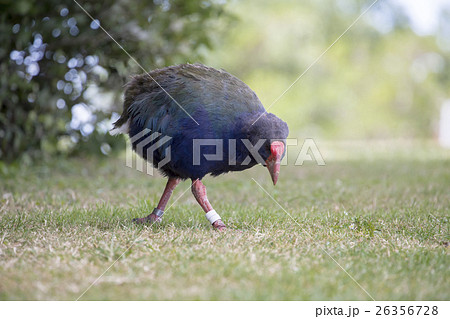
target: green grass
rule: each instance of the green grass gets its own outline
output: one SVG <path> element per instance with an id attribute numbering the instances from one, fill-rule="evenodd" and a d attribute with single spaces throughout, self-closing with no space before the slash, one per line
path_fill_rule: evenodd
<path id="1" fill-rule="evenodd" d="M 428 144 L 397 144 L 354 146 L 323 143 L 321 150 L 327 166 L 304 165 L 283 167 L 278 186 L 272 187 L 267 169 L 259 166 L 243 173 L 234 173 L 215 178 L 204 178 L 210 200 L 230 229 L 224 233 L 213 232 L 189 190 L 181 195 L 190 186 L 188 181 L 179 184 L 169 205 L 182 196 L 167 212 L 162 223 L 151 227 L 135 225 L 129 220 L 149 214 L 155 205 L 166 182 L 160 176 L 151 177 L 126 167 L 122 158 L 55 160 L 54 164 L 25 167 L 0 165 L 0 300 L 75 300 L 118 258 L 117 262 L 84 294 L 81 300 L 328 300 L 367 300 L 371 298 L 322 250 L 329 253 L 375 300 L 446 300 L 450 299 L 449 268 L 450 153 Z M 296 224 L 252 179 L 257 181 L 296 219 Z"/>

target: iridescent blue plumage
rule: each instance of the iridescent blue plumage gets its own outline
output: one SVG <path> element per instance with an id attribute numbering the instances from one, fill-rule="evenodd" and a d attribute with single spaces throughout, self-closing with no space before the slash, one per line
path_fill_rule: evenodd
<path id="1" fill-rule="evenodd" d="M 160 169 L 167 177 L 201 179 L 207 174 L 217 175 L 231 171 L 243 170 L 256 165 L 257 161 L 241 140 L 248 139 L 254 146 L 259 139 L 268 139 L 258 151 L 264 161 L 270 156 L 270 140 L 275 139 L 284 142 L 288 135 L 287 124 L 272 114 L 268 114 L 254 92 L 243 82 L 226 72 L 197 64 L 185 64 L 152 71 L 148 74 L 133 77 L 126 88 L 123 114 L 115 124 L 116 129 L 128 123 L 130 137 L 136 136 L 148 128 L 148 132 L 133 142 L 133 148 L 156 167 L 165 156 L 166 149 L 170 146 L 171 160 Z M 200 165 L 194 165 L 193 143 L 194 139 L 214 139 L 223 141 L 223 153 L 222 160 L 208 160 L 202 155 L 216 153 L 216 146 L 204 146 L 200 148 Z M 149 142 L 141 151 L 136 146 L 154 132 L 161 133 L 160 138 L 164 136 L 170 137 L 170 141 L 158 146 L 155 152 L 149 153 L 151 158 L 147 158 L 146 150 L 154 145 L 159 139 Z M 236 159 L 230 163 L 229 144 L 233 145 L 236 140 Z M 243 162 L 249 155 L 250 163 Z M 253 125 L 251 124 L 260 116 L 262 117 Z"/>

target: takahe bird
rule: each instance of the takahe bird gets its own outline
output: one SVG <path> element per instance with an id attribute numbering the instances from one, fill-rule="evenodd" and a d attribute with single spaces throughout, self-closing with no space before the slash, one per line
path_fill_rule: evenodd
<path id="1" fill-rule="evenodd" d="M 174 189 L 181 180 L 192 179 L 191 191 L 206 214 L 207 218 L 215 229 L 222 230 L 227 228 L 208 200 L 205 187 L 201 180 L 207 173 L 215 176 L 231 171 L 241 171 L 260 163 L 268 168 L 274 184 L 276 184 L 280 169 L 280 163 L 285 153 L 288 128 L 286 123 L 274 115 L 267 112 L 254 92 L 243 82 L 225 71 L 216 69 L 199 64 L 185 64 L 154 70 L 147 74 L 134 76 L 126 87 L 123 114 L 114 124 L 111 134 L 128 133 L 135 151 L 169 179 L 157 207 L 147 217 L 133 219 L 139 223 L 159 221 Z"/>

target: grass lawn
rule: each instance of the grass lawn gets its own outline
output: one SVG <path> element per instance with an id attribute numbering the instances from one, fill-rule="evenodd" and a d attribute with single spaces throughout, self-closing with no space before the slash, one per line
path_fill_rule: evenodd
<path id="1" fill-rule="evenodd" d="M 119 158 L 55 160 L 53 164 L 24 167 L 0 165 L 0 300 L 76 300 L 103 272 L 104 274 L 79 300 L 331 300 L 371 300 L 369 293 L 375 300 L 450 300 L 449 222 L 450 200 L 450 153 L 430 143 L 409 143 L 398 141 L 393 143 L 324 143 L 318 145 L 326 162 L 325 166 L 310 165 L 282 167 L 279 183 L 274 188 L 266 168 L 256 167 L 245 172 L 204 179 L 211 202 L 230 229 L 223 234 L 212 230 L 189 190 L 189 181 L 180 183 L 169 204 L 176 202 L 166 213 L 161 224 L 150 226 L 134 225 L 130 219 L 148 214 L 156 204 L 166 181 L 159 176 L 151 177 L 125 166 L 124 155 Z M 292 220 L 251 178 L 268 191 L 296 221 Z M 335 263 L 332 257 L 366 290 L 368 294 Z"/>

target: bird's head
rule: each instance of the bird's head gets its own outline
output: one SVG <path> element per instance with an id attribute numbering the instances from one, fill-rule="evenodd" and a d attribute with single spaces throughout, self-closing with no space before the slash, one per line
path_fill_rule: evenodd
<path id="1" fill-rule="evenodd" d="M 266 113 L 258 119 L 251 127 L 249 131 L 249 140 L 255 145 L 259 140 L 263 139 L 264 143 L 258 151 L 263 161 L 262 165 L 267 167 L 271 176 L 274 185 L 276 185 L 280 171 L 281 162 L 286 152 L 286 139 L 289 133 L 289 130 L 287 124 L 273 114 L 269 113 Z"/>

